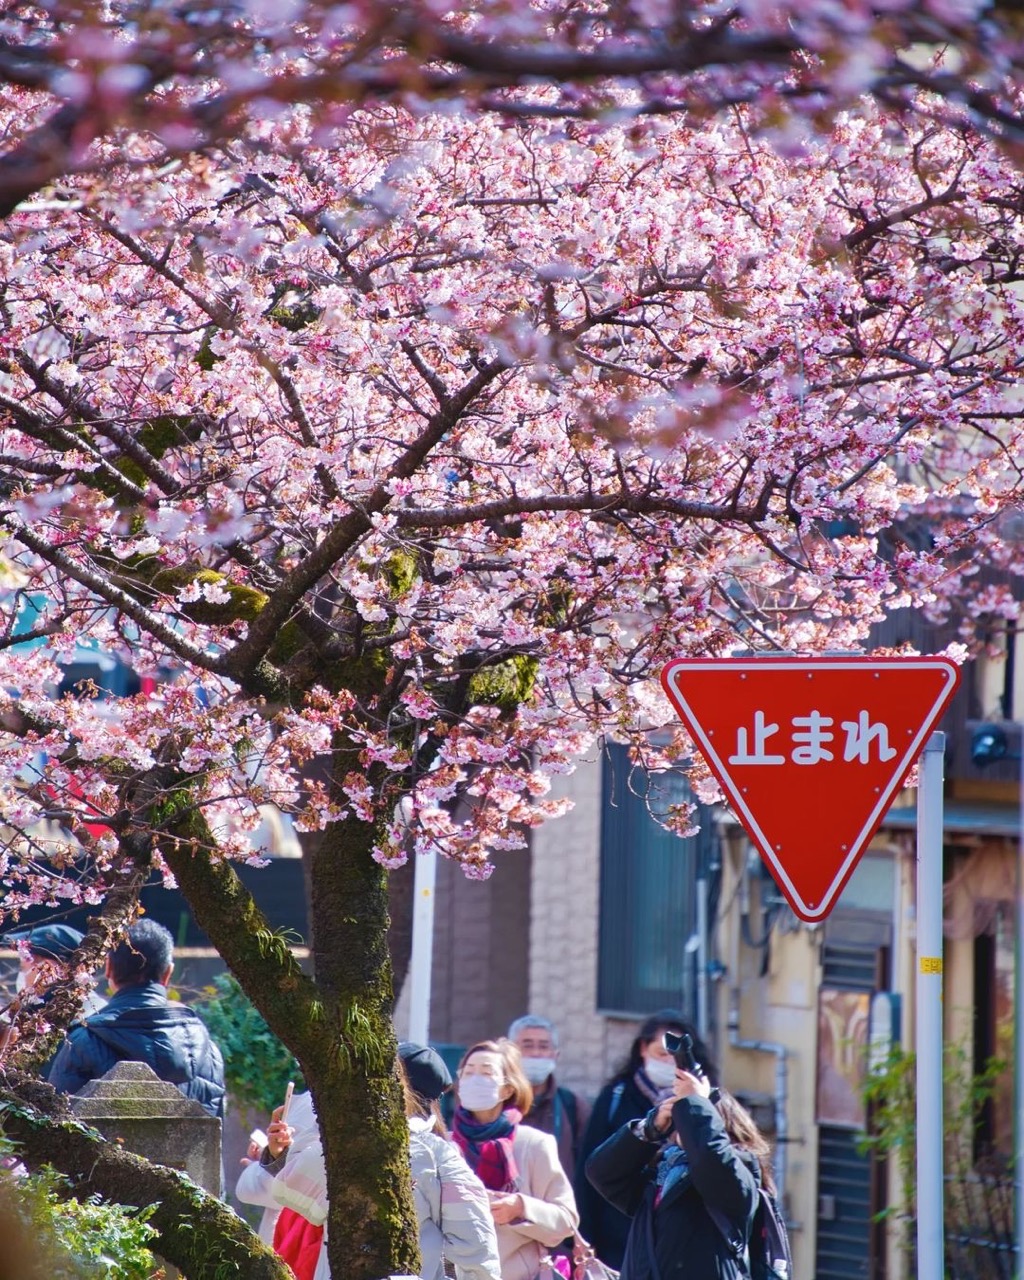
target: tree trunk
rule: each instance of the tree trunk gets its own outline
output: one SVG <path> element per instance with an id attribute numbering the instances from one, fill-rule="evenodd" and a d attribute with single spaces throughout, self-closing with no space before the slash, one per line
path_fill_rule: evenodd
<path id="1" fill-rule="evenodd" d="M 396 1041 L 391 1021 L 394 1000 L 388 946 L 387 872 L 371 855 L 376 836 L 373 826 L 351 820 L 330 825 L 311 855 L 313 958 L 317 985 L 335 1038 L 308 1076 L 316 1103 L 328 1175 L 328 1248 L 332 1275 L 350 1280 L 378 1280 L 392 1273 L 418 1273 L 420 1258 L 408 1158 L 408 1130 L 396 1058 Z"/>
<path id="2" fill-rule="evenodd" d="M 196 843 L 169 841 L 162 851 L 199 923 L 274 1032 L 297 1057 L 315 1104 L 324 1149 L 329 1197 L 328 1244 L 332 1275 L 347 1280 L 378 1280 L 391 1274 L 416 1273 L 419 1266 L 418 1232 L 409 1171 L 408 1134 L 391 1020 L 393 996 L 388 948 L 387 873 L 371 856 L 376 834 L 372 825 L 349 820 L 329 825 L 310 853 L 314 981 L 304 975 L 283 939 L 275 935 L 229 863 L 209 858 L 210 833 L 195 830 Z"/>

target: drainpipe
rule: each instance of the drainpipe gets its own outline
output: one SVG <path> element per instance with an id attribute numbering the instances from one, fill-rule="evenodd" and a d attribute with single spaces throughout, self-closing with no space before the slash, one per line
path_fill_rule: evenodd
<path id="1" fill-rule="evenodd" d="M 774 1107 L 776 1140 L 774 1166 L 778 1200 L 782 1206 L 785 1191 L 788 1133 L 787 1115 L 788 1085 L 787 1047 L 780 1043 L 758 1039 L 745 1039 L 740 1036 L 739 988 L 734 986 L 731 990 L 728 1017 L 728 1040 L 731 1048 L 774 1054 L 776 1059 Z"/>
<path id="2" fill-rule="evenodd" d="M 706 1043 L 710 1041 L 709 1008 L 709 954 L 708 913 L 709 897 L 707 876 L 701 873 L 696 882 L 697 981 L 697 996 L 696 1000 L 697 1020 L 697 1030 L 701 1039 Z"/>
<path id="3" fill-rule="evenodd" d="M 786 1179 L 788 1132 L 787 1112 L 788 1096 L 788 1049 L 780 1043 L 758 1039 L 746 1039 L 740 1036 L 740 987 L 734 984 L 730 989 L 727 1019 L 728 1042 L 732 1048 L 776 1055 L 774 1108 L 775 1114 L 776 1142 L 774 1168 L 779 1202 L 785 1212 L 783 1197 Z M 750 909 L 749 861 L 737 870 L 738 883 L 739 915 L 749 920 Z M 730 953 L 730 973 L 735 976 L 740 973 L 740 928 L 732 930 Z"/>

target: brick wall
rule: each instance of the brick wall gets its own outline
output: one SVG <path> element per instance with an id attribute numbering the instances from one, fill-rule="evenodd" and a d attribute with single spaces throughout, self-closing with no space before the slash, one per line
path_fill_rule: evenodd
<path id="1" fill-rule="evenodd" d="M 528 993 L 528 962 L 530 903 L 530 852 L 510 851 L 496 856 L 493 875 L 485 881 L 468 880 L 460 868 L 442 857 L 438 860 L 435 899 L 435 921 L 430 1018 L 430 1041 L 465 1046 L 476 1041 L 505 1033 L 511 1020 L 524 1010 Z M 396 1006 L 395 1025 L 400 1037 L 407 1034 L 409 1022 L 409 984 L 407 980 Z"/>
<path id="2" fill-rule="evenodd" d="M 626 1055 L 637 1030 L 636 1021 L 606 1018 L 596 1012 L 599 907 L 601 766 L 599 759 L 581 764 L 573 775 L 555 780 L 554 794 L 572 796 L 576 806 L 566 815 L 534 831 L 530 904 L 529 1011 L 552 1019 L 561 1030 L 560 1082 L 593 1097 Z"/>

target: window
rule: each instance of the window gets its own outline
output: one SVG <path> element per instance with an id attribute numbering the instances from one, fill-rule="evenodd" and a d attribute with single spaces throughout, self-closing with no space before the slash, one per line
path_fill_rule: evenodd
<path id="1" fill-rule="evenodd" d="M 696 927 L 696 881 L 700 871 L 708 872 L 716 842 L 710 808 L 700 807 L 696 819 L 702 829 L 697 837 L 683 839 L 668 832 L 651 816 L 665 814 L 669 806 L 693 800 L 688 781 L 677 772 L 648 776 L 631 766 L 625 747 L 608 746 L 603 765 L 602 793 L 598 1007 L 603 1012 L 643 1016 L 663 1006 L 695 1009 L 696 953 L 690 942 Z"/>
<path id="2" fill-rule="evenodd" d="M 980 933 L 974 940 L 974 1041 L 973 1070 L 978 1074 L 985 1072 L 994 1057 L 1012 1064 L 1014 1051 L 1014 904 L 1008 901 L 998 905 L 988 931 Z M 993 1093 L 983 1106 L 974 1131 L 974 1155 L 978 1160 L 997 1152 L 1008 1156 L 1014 1149 L 1013 1072 L 1005 1069 L 995 1080 Z"/>

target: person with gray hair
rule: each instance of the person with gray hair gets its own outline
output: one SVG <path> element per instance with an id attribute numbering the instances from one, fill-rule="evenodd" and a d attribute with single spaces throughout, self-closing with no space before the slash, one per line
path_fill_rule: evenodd
<path id="1" fill-rule="evenodd" d="M 560 1051 L 558 1029 L 552 1021 L 539 1015 L 527 1014 L 514 1020 L 508 1029 L 508 1038 L 519 1047 L 524 1072 L 534 1091 L 533 1102 L 529 1111 L 523 1118 L 523 1122 L 555 1136 L 561 1164 L 568 1178 L 573 1179 L 591 1107 L 582 1096 L 557 1083 L 555 1072 Z"/>

